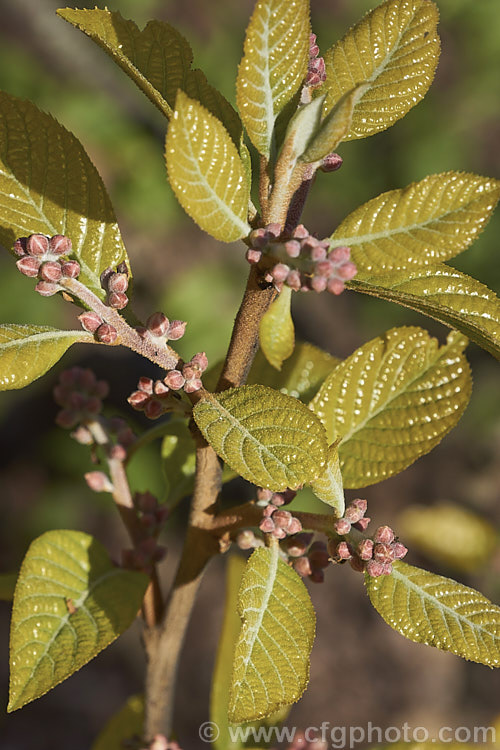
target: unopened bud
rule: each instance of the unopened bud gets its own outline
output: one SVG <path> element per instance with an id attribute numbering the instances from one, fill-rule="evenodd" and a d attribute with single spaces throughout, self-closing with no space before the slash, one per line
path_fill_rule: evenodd
<path id="1" fill-rule="evenodd" d="M 18 257 L 21 257 L 27 254 L 27 237 L 22 237 L 16 239 L 13 246 L 13 250 Z"/>
<path id="2" fill-rule="evenodd" d="M 374 577 L 378 577 L 384 573 L 385 569 L 384 563 L 373 559 L 366 562 L 366 571 L 370 576 Z"/>
<path id="3" fill-rule="evenodd" d="M 271 271 L 271 275 L 274 281 L 278 283 L 283 282 L 287 279 L 287 277 L 290 272 L 290 267 L 282 263 L 277 263 Z"/>
<path id="4" fill-rule="evenodd" d="M 48 252 L 49 246 L 49 239 L 45 235 L 39 234 L 34 234 L 28 237 L 26 245 L 26 250 L 30 255 L 39 257 L 44 255 Z"/>
<path id="5" fill-rule="evenodd" d="M 273 522 L 272 518 L 268 517 L 263 519 L 262 520 L 259 525 L 260 530 L 266 533 L 269 533 L 274 531 L 275 527 L 274 520 Z"/>
<path id="6" fill-rule="evenodd" d="M 29 277 L 34 277 L 38 276 L 40 265 L 40 260 L 34 257 L 28 256 L 24 256 L 19 259 L 16 263 L 17 269 L 23 274 Z"/>
<path id="7" fill-rule="evenodd" d="M 65 261 L 61 263 L 62 272 L 63 276 L 67 278 L 76 278 L 79 276 L 81 269 L 80 265 L 77 261 L 73 260 Z"/>
<path id="8" fill-rule="evenodd" d="M 138 389 L 150 395 L 153 393 L 154 382 L 150 377 L 140 376 L 138 384 Z"/>
<path id="9" fill-rule="evenodd" d="M 394 540 L 395 536 L 394 531 L 388 526 L 379 526 L 375 532 L 373 538 L 375 542 L 379 542 L 387 545 L 391 544 Z"/>
<path id="10" fill-rule="evenodd" d="M 186 381 L 184 388 L 185 393 L 192 393 L 200 390 L 203 386 L 201 379 L 196 378 Z"/>
<path id="11" fill-rule="evenodd" d="M 344 516 L 351 524 L 358 522 L 363 516 L 363 511 L 351 504 L 346 508 Z"/>
<path id="12" fill-rule="evenodd" d="M 152 400 L 148 400 L 144 408 L 144 412 L 146 416 L 150 419 L 157 419 L 165 413 L 166 409 L 164 404 L 158 400 L 154 399 Z"/>
<path id="13" fill-rule="evenodd" d="M 254 248 L 249 248 L 246 253 L 246 259 L 251 265 L 256 264 L 260 262 L 262 255 L 262 251 Z"/>
<path id="14" fill-rule="evenodd" d="M 343 292 L 345 287 L 343 282 L 339 279 L 335 278 L 330 278 L 327 284 L 327 290 L 331 293 L 335 295 L 339 295 Z"/>
<path id="15" fill-rule="evenodd" d="M 186 322 L 178 320 L 175 320 L 170 323 L 167 333 L 167 339 L 172 340 L 176 340 L 180 339 L 184 335 L 186 328 Z"/>
<path id="16" fill-rule="evenodd" d="M 318 293 L 325 291 L 327 284 L 327 279 L 323 276 L 314 276 L 311 280 L 311 286 L 314 291 Z"/>
<path id="17" fill-rule="evenodd" d="M 362 560 L 366 561 L 372 558 L 373 554 L 373 541 L 370 539 L 365 539 L 358 544 L 358 554 Z"/>
<path id="18" fill-rule="evenodd" d="M 107 302 L 109 306 L 115 309 L 119 310 L 123 309 L 128 305 L 129 299 L 125 293 L 117 292 L 111 292 L 107 298 Z"/>
<path id="19" fill-rule="evenodd" d="M 153 389 L 155 395 L 162 396 L 168 393 L 170 389 L 169 388 L 164 382 L 160 380 L 156 380 L 154 384 Z"/>
<path id="20" fill-rule="evenodd" d="M 62 275 L 62 271 L 61 264 L 56 261 L 49 261 L 42 264 L 39 273 L 40 278 L 45 281 L 49 282 L 56 283 L 61 279 Z"/>
<path id="21" fill-rule="evenodd" d="M 311 565 L 307 557 L 300 557 L 293 561 L 293 567 L 296 572 L 302 577 L 307 577 L 311 575 L 312 570 Z"/>
<path id="22" fill-rule="evenodd" d="M 136 410 L 142 410 L 149 398 L 148 394 L 141 390 L 137 390 L 132 393 L 127 399 L 128 403 Z"/>
<path id="23" fill-rule="evenodd" d="M 337 274 L 343 279 L 347 281 L 355 277 L 357 273 L 357 267 L 353 262 L 349 261 L 341 265 L 337 270 Z"/>
<path id="24" fill-rule="evenodd" d="M 108 324 L 104 323 L 96 330 L 95 335 L 97 340 L 103 343 L 108 345 L 113 344 L 116 340 L 118 335 L 116 329 L 112 326 Z"/>
<path id="25" fill-rule="evenodd" d="M 127 456 L 127 452 L 125 448 L 121 444 L 116 444 L 110 448 L 109 453 L 109 457 L 122 462 L 126 460 Z"/>
<path id="26" fill-rule="evenodd" d="M 65 429 L 70 429 L 74 427 L 78 424 L 79 418 L 79 414 L 72 409 L 67 408 L 60 411 L 56 416 L 55 421 L 57 425 Z"/>
<path id="27" fill-rule="evenodd" d="M 309 232 L 306 227 L 302 224 L 300 224 L 293 230 L 292 234 L 293 238 L 300 239 L 304 239 L 308 237 L 309 237 Z"/>
<path id="28" fill-rule="evenodd" d="M 332 249 L 328 254 L 328 259 L 335 264 L 340 264 L 344 263 L 349 260 L 350 256 L 350 248 L 346 246 L 339 246 Z"/>
<path id="29" fill-rule="evenodd" d="M 84 477 L 88 485 L 93 491 L 98 492 L 113 492 L 113 486 L 107 475 L 102 472 L 98 471 L 85 473 Z"/>
<path id="30" fill-rule="evenodd" d="M 312 538 L 312 534 L 308 533 L 300 533 L 289 538 L 286 545 L 286 549 L 288 554 L 292 557 L 299 557 L 305 554 L 311 542 Z"/>
<path id="31" fill-rule="evenodd" d="M 401 559 L 406 556 L 408 550 L 405 546 L 405 545 L 399 542 L 395 542 L 393 545 L 393 551 L 395 560 L 396 559 Z"/>
<path id="32" fill-rule="evenodd" d="M 302 531 L 302 525 L 298 518 L 292 517 L 292 518 L 289 525 L 287 529 L 287 533 L 291 535 L 297 534 L 298 533 Z"/>
<path id="33" fill-rule="evenodd" d="M 287 286 L 296 291 L 300 290 L 302 283 L 300 272 L 296 269 L 293 269 L 288 275 L 286 280 Z"/>
<path id="34" fill-rule="evenodd" d="M 278 222 L 274 222 L 269 224 L 265 226 L 265 228 L 269 234 L 271 234 L 274 238 L 278 238 L 280 236 L 281 232 L 281 226 Z"/>
<path id="35" fill-rule="evenodd" d="M 258 504 L 266 504 L 270 502 L 273 497 L 273 492 L 266 488 L 259 488 L 257 491 Z"/>
<path id="36" fill-rule="evenodd" d="M 127 291 L 129 283 L 127 275 L 118 273 L 111 273 L 107 279 L 107 290 L 111 293 L 123 293 Z"/>
<path id="37" fill-rule="evenodd" d="M 200 372 L 204 372 L 208 366 L 208 359 L 205 352 L 199 352 L 193 356 L 190 363 L 194 366 L 197 366 Z"/>
<path id="38" fill-rule="evenodd" d="M 394 559 L 394 551 L 391 545 L 382 543 L 378 543 L 374 545 L 373 551 L 373 555 L 374 559 L 380 562 L 387 563 L 391 563 Z"/>
<path id="39" fill-rule="evenodd" d="M 126 275 L 128 278 L 129 274 L 129 270 L 127 266 L 126 261 L 122 261 L 117 265 L 116 269 L 118 273 Z"/>
<path id="40" fill-rule="evenodd" d="M 149 316 L 146 323 L 147 328 L 153 335 L 157 337 L 161 337 L 165 336 L 169 328 L 170 323 L 167 317 L 161 312 L 156 312 Z"/>
<path id="41" fill-rule="evenodd" d="M 236 542 L 239 548 L 243 550 L 251 549 L 255 547 L 257 541 L 254 533 L 250 530 L 245 530 L 240 532 L 236 538 Z"/>
<path id="42" fill-rule="evenodd" d="M 73 433 L 71 433 L 71 436 L 74 440 L 83 445 L 93 445 L 94 441 L 93 437 L 90 431 L 83 425 L 79 425 Z"/>
<path id="43" fill-rule="evenodd" d="M 355 524 L 355 526 L 359 531 L 365 532 L 371 520 L 371 518 L 366 516 L 362 518 Z"/>
<path id="44" fill-rule="evenodd" d="M 320 170 L 326 173 L 328 173 L 336 171 L 342 166 L 343 160 L 337 153 L 332 153 L 323 158 L 320 168 Z"/>
<path id="45" fill-rule="evenodd" d="M 334 557 L 338 557 L 341 560 L 349 560 L 352 556 L 351 550 L 347 542 L 344 541 L 337 544 L 335 549 L 335 553 Z"/>
<path id="46" fill-rule="evenodd" d="M 96 313 L 92 311 L 86 311 L 79 315 L 78 319 L 85 330 L 94 334 L 100 326 L 101 326 L 103 322 L 100 316 Z"/>
<path id="47" fill-rule="evenodd" d="M 164 379 L 164 383 L 171 389 L 175 391 L 180 390 L 184 386 L 185 382 L 185 378 L 182 373 L 178 370 L 172 370 L 167 373 Z"/>
<path id="48" fill-rule="evenodd" d="M 336 531 L 339 535 L 344 535 L 349 533 L 351 529 L 351 523 L 347 519 L 341 518 L 334 523 L 334 527 Z"/>
<path id="49" fill-rule="evenodd" d="M 72 243 L 70 238 L 64 235 L 59 234 L 51 237 L 48 242 L 50 252 L 56 255 L 65 255 L 70 253 L 72 248 Z"/>
<path id="50" fill-rule="evenodd" d="M 60 289 L 59 285 L 54 283 L 47 282 L 42 280 L 36 284 L 35 289 L 41 296 L 47 297 L 52 296 L 57 293 Z"/>
<path id="51" fill-rule="evenodd" d="M 301 250 L 301 245 L 299 241 L 295 239 L 285 242 L 285 250 L 289 257 L 293 258 L 297 258 L 300 254 Z"/>

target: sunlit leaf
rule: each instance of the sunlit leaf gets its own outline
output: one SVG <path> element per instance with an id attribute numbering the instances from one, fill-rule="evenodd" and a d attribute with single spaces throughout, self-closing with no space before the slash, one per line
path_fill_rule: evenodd
<path id="1" fill-rule="evenodd" d="M 342 438 L 339 451 L 344 487 L 357 488 L 373 484 L 401 471 L 430 450 L 456 425 L 468 402 L 471 390 L 471 378 L 468 364 L 462 352 L 468 341 L 455 331 L 449 335 L 447 344 L 442 347 L 422 329 L 414 327 L 393 329 L 365 344 L 339 365 L 325 381 L 310 405 L 325 425 L 329 442 Z"/>
<path id="2" fill-rule="evenodd" d="M 480 593 L 455 581 L 398 561 L 393 564 L 393 573 L 375 578 L 365 575 L 365 581 L 371 603 L 389 625 L 410 640 L 451 652 L 466 659 L 495 667 L 500 666 L 500 607 L 493 604 Z"/>
<path id="3" fill-rule="evenodd" d="M 16 238 L 36 233 L 49 235 L 64 234 L 71 238 L 73 247 L 72 256 L 80 263 L 82 271 L 79 279 L 103 299 L 105 294 L 99 279 L 102 270 L 127 259 L 125 250 L 111 204 L 100 176 L 78 140 L 50 116 L 40 111 L 31 103 L 0 92 L 0 242 L 9 249 Z"/>
<path id="4" fill-rule="evenodd" d="M 475 240 L 488 221 L 500 195 L 500 182 L 471 174 L 449 172 L 430 176 L 403 189 L 389 191 L 361 206 L 348 216 L 333 233 L 331 246 L 348 245 L 351 249 L 352 258 L 360 272 L 382 274 L 390 271 L 401 270 L 452 258 L 465 249 Z"/>
<path id="5" fill-rule="evenodd" d="M 327 464 L 323 473 L 311 482 L 311 487 L 315 495 L 321 500 L 335 509 L 335 512 L 338 517 L 343 517 L 345 509 L 345 501 L 343 487 L 343 483 L 338 448 L 340 439 L 329 447 L 327 455 Z"/>
<path id="6" fill-rule="evenodd" d="M 70 346 L 78 342 L 93 343 L 94 339 L 93 335 L 82 330 L 78 331 L 65 331 L 43 326 L 9 324 L 11 325 L 0 325 L 0 390 L 7 390 L 23 388 L 46 373 L 64 354 Z"/>
<path id="7" fill-rule="evenodd" d="M 307 342 L 297 342 L 292 355 L 284 362 L 280 372 L 269 364 L 260 350 L 257 353 L 247 381 L 250 384 L 263 384 L 279 390 L 283 393 L 298 398 L 306 403 L 310 401 L 326 377 L 339 364 L 340 360 L 315 346 Z"/>
<path id="8" fill-rule="evenodd" d="M 237 102 L 240 114 L 251 141 L 259 152 L 266 156 L 270 155 L 276 118 L 298 90 L 306 76 L 309 54 L 309 3 L 305 0 L 258 0 L 247 31 L 244 48 L 244 56 L 240 64 L 237 80 Z"/>
<path id="9" fill-rule="evenodd" d="M 307 686 L 309 674 L 309 659 L 315 632 L 315 617 L 313 607 L 304 584 L 295 571 L 280 559 L 279 547 L 259 548 L 252 555 L 248 562 L 239 593 L 238 612 L 243 622 L 234 657 L 234 668 L 229 703 L 229 720 L 238 723 L 267 716 L 282 707 L 298 700 Z"/>
<path id="10" fill-rule="evenodd" d="M 18 575 L 17 571 L 10 573 L 4 573 L 0 574 L 0 600 L 9 601 L 13 600 L 14 591 Z"/>
<path id="11" fill-rule="evenodd" d="M 319 91 L 320 95 L 326 93 L 325 112 L 330 111 L 339 99 L 356 85 L 364 82 L 369 85 L 355 107 L 351 128 L 344 140 L 362 138 L 386 129 L 402 117 L 423 98 L 432 82 L 439 55 L 440 44 L 436 29 L 438 18 L 437 6 L 430 0 L 387 0 L 368 14 L 324 55 L 327 77 L 325 85 Z"/>
<path id="12" fill-rule="evenodd" d="M 91 746 L 91 750 L 123 750 L 126 745 L 126 741 L 130 742 L 134 737 L 140 737 L 142 734 L 144 715 L 144 700 L 142 695 L 133 695 L 126 702 L 118 712 L 113 715 L 95 741 Z"/>
<path id="13" fill-rule="evenodd" d="M 397 526 L 402 536 L 412 549 L 419 550 L 431 559 L 460 571 L 469 572 L 477 570 L 487 563 L 498 544 L 498 534 L 492 525 L 472 511 L 451 502 L 441 502 L 431 506 L 414 505 L 409 507 L 399 516 Z"/>
<path id="14" fill-rule="evenodd" d="M 254 385 L 230 389 L 217 394 L 209 394 L 194 407 L 193 416 L 203 435 L 217 453 L 233 470 L 252 483 L 276 491 L 281 491 L 288 487 L 293 489 L 316 478 L 322 471 L 326 460 L 326 442 L 324 429 L 317 417 L 303 404 L 296 399 L 264 386 Z"/>
<path id="15" fill-rule="evenodd" d="M 385 275 L 358 274 L 355 279 L 346 283 L 349 288 L 386 300 L 390 300 L 424 314 L 460 331 L 473 341 L 500 360 L 500 301 L 493 292 L 480 282 L 444 264 L 438 264 L 422 268 L 409 269 Z"/>
<path id="16" fill-rule="evenodd" d="M 32 542 L 23 561 L 15 591 L 10 635 L 10 698 L 8 711 L 12 711 L 41 696 L 78 670 L 106 647 L 130 626 L 141 604 L 149 578 L 142 573 L 123 570 L 114 566 L 102 545 L 90 536 L 82 532 L 58 530 L 47 532 Z"/>
<path id="17" fill-rule="evenodd" d="M 246 220 L 249 200 L 249 186 L 244 166 L 234 144 L 222 124 L 200 104 L 179 91 L 174 115 L 167 134 L 166 145 L 166 162 L 171 186 L 185 211 L 207 232 L 216 238 L 228 242 L 244 237 L 251 230 Z"/>
<path id="18" fill-rule="evenodd" d="M 290 287 L 284 286 L 281 291 L 261 320 L 259 334 L 260 346 L 268 362 L 279 371 L 284 361 L 290 357 L 294 350 L 295 336 L 294 326 L 291 314 L 291 295 L 292 291 Z"/>

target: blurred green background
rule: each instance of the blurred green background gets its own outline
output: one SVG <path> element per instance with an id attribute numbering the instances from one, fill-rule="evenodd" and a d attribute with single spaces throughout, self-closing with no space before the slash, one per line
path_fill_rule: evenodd
<path id="1" fill-rule="evenodd" d="M 0 7 L 0 89 L 35 102 L 79 137 L 108 186 L 136 278 L 134 305 L 141 318 L 157 308 L 190 324 L 178 350 L 186 357 L 204 348 L 212 363 L 223 356 L 248 271 L 241 245 L 221 245 L 200 232 L 181 211 L 166 181 L 163 157 L 165 124 L 161 116 L 108 57 L 87 38 L 55 16 L 56 0 L 2 0 Z M 437 0 L 441 15 L 442 56 L 435 82 L 424 101 L 387 132 L 340 147 L 345 166 L 336 174 L 319 176 L 303 218 L 309 229 L 324 237 L 355 207 L 383 191 L 401 187 L 428 174 L 452 169 L 499 177 L 500 7 L 498 0 Z M 330 571 L 328 583 L 311 591 L 319 610 L 318 642 L 314 653 L 311 689 L 293 714 L 302 727 L 328 720 L 342 724 L 371 722 L 393 725 L 406 720 L 425 725 L 487 722 L 500 706 L 500 683 L 497 673 L 409 643 L 393 633 L 370 612 L 355 574 L 339 576 Z M 140 375 L 155 372 L 131 355 L 80 348 L 67 354 L 60 366 L 24 391 L 1 394 L 2 441 L 1 492 L 3 517 L 0 562 L 2 571 L 17 568 L 31 539 L 50 528 L 77 528 L 96 534 L 117 556 L 124 542 L 108 498 L 90 493 L 81 477 L 90 467 L 88 452 L 52 425 L 56 410 L 50 392 L 60 370 L 74 362 L 89 366 L 112 383 L 111 410 L 137 421 L 124 402 Z M 451 500 L 471 509 L 500 528 L 500 428 L 498 370 L 492 358 L 472 345 L 469 350 L 476 385 L 471 404 L 458 428 L 435 451 L 400 476 L 364 491 L 376 522 L 390 522 L 400 509 L 412 504 Z M 142 659 L 137 630 L 131 632 L 61 688 L 9 718 L 0 716 L 1 748 L 86 749 L 108 715 L 131 693 L 141 689 Z M 253 4 L 247 0 L 108 0 L 107 6 L 142 25 L 151 17 L 169 21 L 190 39 L 198 65 L 234 104 L 234 75 L 241 55 L 245 26 Z M 421 324 L 443 340 L 446 329 L 413 312 L 348 292 L 335 300 L 329 295 L 302 295 L 293 302 L 298 335 L 339 356 L 346 356 L 362 342 L 397 324 Z M 206 718 L 209 680 L 222 606 L 221 564 L 213 566 L 202 589 L 199 612 L 210 611 L 189 632 L 196 644 L 183 659 L 184 680 L 179 693 L 180 740 L 195 735 L 198 724 Z M 73 327 L 77 313 L 58 298 L 43 299 L 31 291 L 33 283 L 16 272 L 7 251 L 0 254 L 0 321 Z M 324 51 L 375 3 L 371 0 L 311 0 L 313 27 Z M 451 263 L 500 291 L 499 211 L 475 245 Z M 132 465 L 133 487 L 162 493 L 157 445 Z M 499 556 L 474 575 L 448 571 L 500 602 Z M 8 605 L 1 603 L 2 692 L 7 684 Z M 169 544 L 173 560 L 178 545 L 173 532 Z M 336 688 L 341 673 L 346 692 Z M 355 707 L 347 693 L 356 690 Z M 416 552 L 409 561 L 420 563 Z"/>

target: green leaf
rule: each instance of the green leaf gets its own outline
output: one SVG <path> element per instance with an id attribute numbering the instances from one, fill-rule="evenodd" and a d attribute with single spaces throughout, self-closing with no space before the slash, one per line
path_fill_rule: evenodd
<path id="1" fill-rule="evenodd" d="M 64 331 L 45 326 L 23 325 L 10 324 L 12 325 L 0 325 L 0 390 L 20 389 L 28 385 L 34 380 L 45 374 L 64 354 L 70 346 L 77 342 L 94 343 L 93 335 L 84 331 Z"/>
<path id="2" fill-rule="evenodd" d="M 322 471 L 326 460 L 326 442 L 324 429 L 317 417 L 300 401 L 265 386 L 253 385 L 230 389 L 217 394 L 209 394 L 194 407 L 193 414 L 195 421 L 205 438 L 219 455 L 233 470 L 252 483 L 276 491 L 281 491 L 288 487 L 293 489 L 316 478 Z"/>
<path id="3" fill-rule="evenodd" d="M 339 364 L 340 360 L 336 358 L 307 342 L 297 342 L 293 353 L 284 363 L 280 372 L 271 366 L 259 349 L 248 377 L 248 384 L 263 384 L 308 403 L 315 394 L 327 375 Z"/>
<path id="4" fill-rule="evenodd" d="M 403 189 L 386 192 L 361 206 L 348 216 L 333 233 L 331 247 L 346 245 L 351 248 L 352 259 L 360 272 L 381 274 L 450 259 L 467 248 L 477 237 L 488 221 L 500 196 L 500 181 L 465 173 L 449 172 L 430 176 Z"/>
<path id="5" fill-rule="evenodd" d="M 366 586 L 371 603 L 389 625 L 410 640 L 451 652 L 466 659 L 494 667 L 500 666 L 500 608 L 493 604 L 480 593 L 455 581 L 398 561 L 393 564 L 393 573 L 375 578 L 365 575 Z"/>
<path id="6" fill-rule="evenodd" d="M 354 280 L 345 283 L 350 289 L 394 302 L 422 313 L 460 331 L 473 341 L 500 360 L 500 302 L 496 295 L 480 282 L 444 264 L 438 264 L 424 268 L 409 269 L 381 276 L 364 274 L 358 274 Z"/>
<path id="7" fill-rule="evenodd" d="M 399 516 L 397 526 L 406 542 L 414 549 L 421 551 L 431 559 L 460 571 L 473 572 L 487 564 L 497 546 L 497 533 L 493 526 L 475 513 L 451 502 L 443 502 L 430 506 L 412 505 Z"/>
<path id="8" fill-rule="evenodd" d="M 362 81 L 367 83 L 367 89 L 355 107 L 351 128 L 344 140 L 363 138 L 386 129 L 402 117 L 423 98 L 433 79 L 439 55 L 440 43 L 437 34 L 438 11 L 436 5 L 429 0 L 387 0 L 368 14 L 324 55 L 327 79 L 319 94 L 326 93 L 325 112 L 329 112 L 341 97 Z"/>
<path id="9" fill-rule="evenodd" d="M 17 571 L 10 573 L 4 573 L 0 574 L 0 600 L 6 601 L 10 601 L 13 599 L 15 587 L 18 575 Z"/>
<path id="10" fill-rule="evenodd" d="M 306 587 L 295 571 L 280 559 L 278 544 L 268 548 L 258 548 L 250 557 L 243 578 L 239 595 L 238 612 L 242 620 L 242 627 L 235 651 L 233 675 L 229 703 L 229 720 L 238 723 L 262 718 L 298 700 L 307 686 L 309 674 L 309 659 L 315 632 L 315 615 Z"/>
<path id="11" fill-rule="evenodd" d="M 306 75 L 308 66 L 310 25 L 309 20 L 309 4 L 307 0 L 258 0 L 246 33 L 243 58 L 239 67 L 237 81 L 237 102 L 241 117 L 251 141 L 258 151 L 266 157 L 270 156 L 276 118 L 299 89 Z"/>
<path id="12" fill-rule="evenodd" d="M 323 473 L 311 482 L 311 487 L 315 495 L 321 500 L 335 509 L 335 513 L 339 518 L 344 515 L 345 507 L 345 502 L 341 469 L 338 448 L 340 439 L 328 447 L 327 460 L 327 464 Z"/>
<path id="13" fill-rule="evenodd" d="M 64 234 L 71 238 L 73 246 L 72 256 L 80 263 L 82 271 L 79 279 L 103 299 L 105 295 L 98 278 L 105 268 L 116 265 L 127 258 L 112 206 L 100 176 L 78 140 L 50 116 L 40 111 L 31 103 L 0 92 L 0 242 L 9 249 L 16 238 L 36 233 L 51 235 Z"/>
<path id="14" fill-rule="evenodd" d="M 11 626 L 10 647 L 10 697 L 8 711 L 12 711 L 41 696 L 74 673 L 106 647 L 130 626 L 140 607 L 149 580 L 145 574 L 124 570 L 114 566 L 102 545 L 90 536 L 81 532 L 58 530 L 47 532 L 32 542 L 23 561 L 15 592 Z"/>
<path id="15" fill-rule="evenodd" d="M 429 451 L 456 425 L 468 402 L 471 390 L 471 378 L 468 363 L 462 353 L 468 341 L 454 331 L 449 335 L 447 344 L 442 347 L 422 329 L 414 327 L 395 328 L 365 344 L 339 365 L 325 382 L 309 405 L 325 424 L 328 442 L 341 438 L 339 451 L 344 487 L 358 488 L 373 484 L 398 473 Z"/>
<path id="16" fill-rule="evenodd" d="M 196 101 L 179 91 L 174 115 L 167 134 L 166 143 L 166 160 L 170 183 L 182 207 L 199 225 L 203 230 L 220 240 L 230 242 L 246 236 L 251 229 L 246 221 L 249 199 L 249 186 L 244 165 L 235 146 L 221 122 Z"/>
<path id="17" fill-rule="evenodd" d="M 198 69 L 192 69 L 193 53 L 189 43 L 177 30 L 165 22 L 154 20 L 148 22 L 144 29 L 140 30 L 134 22 L 123 18 L 119 12 L 99 9 L 78 9 L 67 8 L 56 11 L 59 16 L 83 32 L 99 45 L 136 84 L 157 108 L 169 119 L 173 114 L 177 92 L 180 88 L 190 97 L 197 100 L 224 124 L 239 149 L 242 137 L 242 123 L 237 113 L 227 100 L 213 87 L 209 84 L 203 72 Z"/>
<path id="18" fill-rule="evenodd" d="M 91 750 L 123 750 L 134 737 L 139 737 L 142 735 L 144 714 L 144 699 L 142 695 L 132 695 L 126 702 L 118 712 L 113 715 L 102 731 L 92 745 Z"/>
<path id="19" fill-rule="evenodd" d="M 275 369 L 280 370 L 284 361 L 290 357 L 294 350 L 295 338 L 294 326 L 291 314 L 291 295 L 292 291 L 290 287 L 284 286 L 281 291 L 261 320 L 259 334 L 260 346 L 264 355 L 268 361 Z"/>
<path id="20" fill-rule="evenodd" d="M 354 109 L 356 104 L 367 89 L 366 84 L 360 84 L 342 96 L 324 120 L 320 128 L 301 157 L 302 161 L 306 163 L 319 162 L 326 156 L 334 151 L 340 142 L 344 140 L 350 131 L 352 122 Z M 320 101 L 320 99 L 314 99 L 313 102 Z"/>

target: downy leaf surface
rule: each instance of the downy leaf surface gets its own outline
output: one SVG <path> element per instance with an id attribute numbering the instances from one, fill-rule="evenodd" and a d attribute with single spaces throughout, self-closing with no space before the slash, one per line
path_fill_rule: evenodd
<path id="1" fill-rule="evenodd" d="M 324 472 L 311 482 L 311 487 L 315 495 L 324 502 L 334 508 L 337 517 L 343 517 L 345 509 L 345 501 L 342 476 L 338 449 L 340 441 L 340 439 L 328 447 L 327 458 L 327 463 Z"/>
<path id="2" fill-rule="evenodd" d="M 240 114 L 250 139 L 257 150 L 266 157 L 270 157 L 276 118 L 299 89 L 306 75 L 309 56 L 309 38 L 310 34 L 309 7 L 307 0 L 258 0 L 246 33 L 243 58 L 239 67 L 237 81 L 237 103 Z"/>
<path id="3" fill-rule="evenodd" d="M 41 696 L 74 673 L 106 647 L 130 626 L 140 607 L 149 579 L 145 574 L 115 567 L 101 544 L 85 533 L 65 530 L 48 531 L 32 542 L 23 561 L 15 591 L 10 636 L 10 698 L 8 711 L 12 711 Z"/>
<path id="4" fill-rule="evenodd" d="M 389 625 L 411 641 L 422 643 L 453 653 L 466 659 L 493 667 L 500 667 L 500 607 L 493 604 L 480 593 L 453 580 L 401 562 L 397 560 L 393 565 L 393 573 L 375 578 L 365 575 L 367 591 L 372 605 Z"/>
<path id="5" fill-rule="evenodd" d="M 324 112 L 329 112 L 342 96 L 358 84 L 366 82 L 367 88 L 355 107 L 350 131 L 343 140 L 363 138 L 384 130 L 401 118 L 422 99 L 432 82 L 439 55 L 440 43 L 437 35 L 438 9 L 431 0 L 387 0 L 368 14 L 324 55 L 327 77 L 325 84 L 318 90 L 319 94 L 327 94 Z"/>
<path id="6" fill-rule="evenodd" d="M 201 228 L 219 240 L 230 242 L 246 236 L 250 230 L 247 219 L 250 190 L 246 169 L 233 142 L 221 122 L 198 102 L 179 91 L 176 102 L 176 109 L 167 133 L 166 144 L 166 160 L 170 183 L 182 207 Z"/>
<path id="7" fill-rule="evenodd" d="M 209 394 L 194 407 L 193 414 L 195 421 L 205 438 L 218 454 L 233 470 L 252 483 L 276 491 L 281 491 L 288 487 L 294 489 L 314 479 L 322 472 L 325 465 L 327 448 L 324 428 L 317 417 L 300 401 L 265 386 L 251 385 L 227 390 L 217 394 Z"/>
<path id="8" fill-rule="evenodd" d="M 234 667 L 229 702 L 229 720 L 236 723 L 255 720 L 267 716 L 299 699 L 307 685 L 309 676 L 309 659 L 315 633 L 315 613 L 305 585 L 293 569 L 280 559 L 278 544 L 268 548 L 258 548 L 249 558 L 239 593 L 238 612 L 243 621 L 234 656 Z"/>
<path id="9" fill-rule="evenodd" d="M 380 274 L 430 264 L 449 259 L 466 249 L 477 237 L 488 221 L 500 196 L 500 181 L 464 173 L 448 172 L 430 176 L 403 189 L 389 191 L 369 201 L 354 211 L 340 224 L 331 237 L 331 247 L 346 245 L 351 248 L 351 255 L 359 272 Z"/>
<path id="10" fill-rule="evenodd" d="M 422 329 L 413 326 L 393 329 L 365 344 L 339 365 L 325 381 L 310 405 L 325 425 L 328 442 L 341 438 L 339 453 L 344 487 L 358 488 L 373 484 L 398 473 L 429 451 L 456 425 L 470 398 L 471 378 L 467 361 L 462 353 L 468 340 L 453 331 L 449 336 L 447 344 L 442 347 Z"/>
<path id="11" fill-rule="evenodd" d="M 482 283 L 444 264 L 438 264 L 422 268 L 415 268 L 383 275 L 358 273 L 355 279 L 346 283 L 347 288 L 386 300 L 394 301 L 401 305 L 420 312 L 461 332 L 496 358 L 500 360 L 500 301 L 496 295 Z"/>
<path id="12" fill-rule="evenodd" d="M 11 248 L 16 238 L 36 233 L 49 235 L 64 234 L 71 238 L 73 247 L 71 256 L 79 262 L 82 270 L 79 279 L 103 299 L 105 295 L 100 283 L 100 274 L 105 268 L 116 265 L 127 258 L 112 206 L 100 176 L 78 140 L 52 117 L 40 111 L 31 103 L 0 92 L 0 242 L 7 248 Z"/>
<path id="13" fill-rule="evenodd" d="M 291 312 L 291 288 L 284 285 L 279 295 L 273 302 L 260 321 L 259 338 L 261 350 L 268 361 L 275 369 L 280 370 L 284 361 L 293 353 L 295 342 L 295 332 Z"/>
<path id="14" fill-rule="evenodd" d="M 8 325 L 0 325 L 0 390 L 20 389 L 28 385 L 34 380 L 42 376 L 62 357 L 69 347 L 78 342 L 95 343 L 93 335 L 85 331 L 64 331 L 45 326 L 23 325 L 12 324 Z"/>

